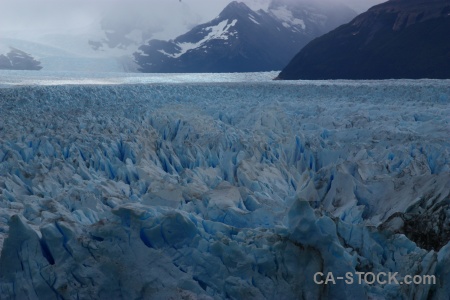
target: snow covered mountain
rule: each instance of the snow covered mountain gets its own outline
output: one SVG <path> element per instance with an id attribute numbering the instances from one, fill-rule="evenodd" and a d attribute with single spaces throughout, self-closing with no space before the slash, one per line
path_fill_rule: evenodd
<path id="1" fill-rule="evenodd" d="M 170 83 L 178 77 L 150 75 L 161 81 L 141 85 L 148 77 L 113 79 L 106 85 L 43 85 L 24 86 L 28 76 L 0 90 L 0 299 L 377 299 L 450 299 L 450 246 L 448 232 L 450 220 L 450 88 L 449 81 L 310 81 L 292 82 L 265 80 L 257 82 L 210 82 L 207 75 L 196 75 L 197 82 Z M 389 284 L 357 282 L 356 272 L 397 273 L 396 280 L 402 283 L 406 276 L 436 276 L 435 284 Z M 355 275 L 354 285 L 337 279 L 336 284 L 318 285 L 313 280 L 315 272 L 333 272 L 334 276 Z"/>
<path id="2" fill-rule="evenodd" d="M 237 2 L 232 2 L 212 21 L 197 26 L 187 33 L 169 41 L 157 40 L 151 40 L 146 44 L 140 47 L 134 56 L 142 72 L 237 72 L 278 70 L 285 66 L 292 56 L 308 42 L 315 37 L 326 32 L 351 19 L 355 14 L 352 10 L 342 5 L 333 5 L 329 6 L 309 1 L 300 1 L 296 2 L 281 0 L 277 0 L 272 3 L 267 11 L 261 10 L 255 12 L 243 3 Z"/>
<path id="3" fill-rule="evenodd" d="M 300 51 L 279 75 L 280 79 L 379 79 L 402 78 L 450 78 L 450 61 L 449 57 L 450 39 L 450 0 L 392 0 L 373 7 L 347 24 L 311 42 Z"/>
<path id="4" fill-rule="evenodd" d="M 4 54 L 0 54 L 0 69 L 13 70 L 38 70 L 42 69 L 40 62 L 35 59 L 29 54 L 25 52 L 15 48 L 10 48 L 8 53 Z"/>

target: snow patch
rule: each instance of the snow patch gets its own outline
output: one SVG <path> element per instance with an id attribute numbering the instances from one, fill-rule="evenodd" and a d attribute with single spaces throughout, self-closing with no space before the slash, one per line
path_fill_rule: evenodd
<path id="1" fill-rule="evenodd" d="M 296 25 L 300 25 L 304 31 L 306 28 L 306 26 L 304 21 L 300 19 L 295 18 L 291 20 L 291 24 Z"/>
<path id="2" fill-rule="evenodd" d="M 258 25 L 260 25 L 260 23 L 255 20 L 253 16 L 249 14 L 249 19 L 254 23 Z"/>
<path id="3" fill-rule="evenodd" d="M 278 20 L 282 21 L 283 26 L 287 28 L 289 28 L 292 26 L 296 26 L 294 27 L 300 26 L 302 30 L 306 30 L 306 26 L 305 21 L 294 17 L 291 11 L 285 6 L 280 6 L 275 9 L 271 9 L 270 11 Z"/>
<path id="4" fill-rule="evenodd" d="M 189 51 L 198 48 L 208 41 L 216 39 L 223 40 L 228 40 L 229 35 L 235 35 L 230 32 L 230 28 L 236 25 L 238 19 L 236 19 L 229 23 L 229 20 L 225 20 L 214 26 L 206 27 L 204 30 L 208 33 L 204 38 L 197 42 L 193 43 L 175 43 L 181 49 L 177 52 L 179 53 L 171 54 L 165 52 L 159 51 L 167 56 L 174 58 L 177 58 Z"/>

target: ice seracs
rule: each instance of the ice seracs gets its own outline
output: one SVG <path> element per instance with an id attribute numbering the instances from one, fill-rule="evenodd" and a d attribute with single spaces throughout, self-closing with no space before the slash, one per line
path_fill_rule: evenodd
<path id="1" fill-rule="evenodd" d="M 0 294 L 2 299 L 38 298 L 53 299 L 140 297 L 147 298 L 252 299 L 316 299 L 333 297 L 337 299 L 370 298 L 398 299 L 405 295 L 418 298 L 443 299 L 449 296 L 447 215 L 450 186 L 448 81 L 414 81 L 218 82 L 146 83 L 138 78 L 127 84 L 114 84 L 9 86 L 0 90 Z M 434 275 L 438 277 L 437 285 L 383 285 L 356 284 L 316 285 L 313 280 L 314 273 L 329 271 L 340 277 L 348 272 L 399 272 L 399 280 L 407 275 Z"/>

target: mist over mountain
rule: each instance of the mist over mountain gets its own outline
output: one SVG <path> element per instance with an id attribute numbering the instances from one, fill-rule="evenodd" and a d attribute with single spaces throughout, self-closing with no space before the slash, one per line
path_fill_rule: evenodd
<path id="1" fill-rule="evenodd" d="M 184 32 L 204 20 L 216 15 L 226 5 L 226 1 L 207 2 L 200 6 L 203 1 L 196 0 L 188 1 L 128 1 L 116 0 L 74 1 L 70 0 L 64 1 L 43 0 L 38 2 L 26 0 L 9 1 L 4 0 L 0 13 L 0 46 L 20 49 L 41 58 L 43 69 L 49 71 L 102 71 L 107 72 L 136 71 L 132 59 L 132 54 L 141 45 L 150 38 L 171 38 Z"/>
<path id="2" fill-rule="evenodd" d="M 134 55 L 140 71 L 147 72 L 248 72 L 278 70 L 284 67 L 296 52 L 314 38 L 349 20 L 357 14 L 345 5 L 332 3 L 320 4 L 310 1 L 299 1 L 273 0 L 267 10 L 252 11 L 248 6 L 241 2 L 232 2 L 212 21 L 196 26 L 191 30 L 173 40 L 166 41 L 153 39 L 141 47 Z"/>
<path id="3" fill-rule="evenodd" d="M 357 17 L 351 22 L 313 41 L 302 49 L 279 75 L 279 79 L 378 79 L 401 78 L 450 78 L 450 0 L 433 0 L 429 1 L 419 0 L 392 0 L 376 6 Z"/>

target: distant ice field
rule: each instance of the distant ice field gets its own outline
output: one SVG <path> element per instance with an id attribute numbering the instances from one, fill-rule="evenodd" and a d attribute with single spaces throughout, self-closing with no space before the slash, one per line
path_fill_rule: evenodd
<path id="1" fill-rule="evenodd" d="M 348 80 L 318 80 L 274 81 L 273 79 L 277 77 L 280 71 L 248 73 L 196 73 L 192 74 L 180 73 L 115 73 L 107 72 L 103 73 L 83 72 L 79 72 L 29 71 L 0 70 L 0 87 L 4 87 L 20 85 L 74 85 L 87 84 L 91 85 L 108 84 L 139 84 L 162 83 L 217 83 L 221 82 L 238 83 L 254 82 L 284 85 L 373 85 L 393 86 L 391 85 L 425 85 L 430 84 L 434 86 L 446 86 L 450 85 L 450 80 L 434 80 L 429 79 L 415 80 L 360 80 L 356 81 Z"/>
<path id="2" fill-rule="evenodd" d="M 445 299 L 450 296 L 450 172 L 450 80 L 332 81 L 273 81 L 278 72 L 233 74 L 97 74 L 0 71 L 0 299 L 74 299 L 133 298 L 177 299 Z M 434 275 L 439 279 L 436 285 L 333 284 L 322 286 L 314 283 L 313 276 L 318 271 L 344 277 L 347 272 L 399 272 L 401 278 L 406 275 Z"/>
<path id="3" fill-rule="evenodd" d="M 28 71 L 20 71 L 0 70 L 0 86 L 31 85 L 67 85 L 88 84 L 92 85 L 107 84 L 139 84 L 162 83 L 180 83 L 235 82 L 269 82 L 276 77 L 279 72 L 241 73 L 194 74 L 154 74 L 132 73 L 102 73 L 64 72 L 56 72 L 42 71 L 38 72 Z"/>

